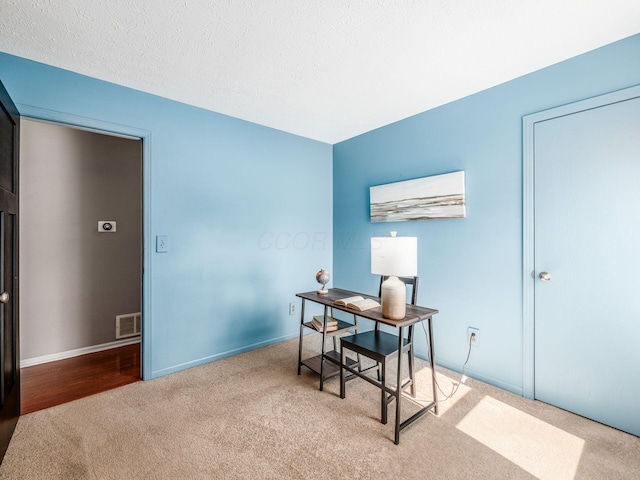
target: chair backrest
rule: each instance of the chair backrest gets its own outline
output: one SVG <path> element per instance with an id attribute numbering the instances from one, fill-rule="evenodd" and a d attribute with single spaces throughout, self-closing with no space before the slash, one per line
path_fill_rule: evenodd
<path id="1" fill-rule="evenodd" d="M 404 284 L 412 286 L 411 303 L 413 305 L 417 305 L 418 283 L 419 277 L 398 277 Z M 379 297 L 381 296 L 381 292 L 382 284 L 389 276 L 381 276 L 379 289 L 378 296 Z"/>

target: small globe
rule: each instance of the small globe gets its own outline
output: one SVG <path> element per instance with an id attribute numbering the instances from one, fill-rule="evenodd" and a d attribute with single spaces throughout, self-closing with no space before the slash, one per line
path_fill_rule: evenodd
<path id="1" fill-rule="evenodd" d="M 330 278 L 330 273 L 325 270 L 322 269 L 316 273 L 316 281 L 321 284 L 323 285 L 322 290 L 318 290 L 317 294 L 318 293 L 322 294 L 326 294 L 329 292 L 323 288 L 329 282 Z"/>
<path id="2" fill-rule="evenodd" d="M 316 275 L 316 281 L 319 283 L 324 285 L 328 283 L 330 279 L 330 273 L 325 270 L 320 270 Z"/>

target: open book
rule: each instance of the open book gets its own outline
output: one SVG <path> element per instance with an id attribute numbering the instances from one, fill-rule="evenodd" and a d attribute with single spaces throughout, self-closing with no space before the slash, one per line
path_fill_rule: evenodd
<path id="1" fill-rule="evenodd" d="M 361 296 L 355 296 L 342 299 L 340 299 L 333 302 L 336 305 L 342 305 L 359 311 L 363 311 L 378 307 L 381 305 L 377 301 L 370 299 L 366 299 Z"/>

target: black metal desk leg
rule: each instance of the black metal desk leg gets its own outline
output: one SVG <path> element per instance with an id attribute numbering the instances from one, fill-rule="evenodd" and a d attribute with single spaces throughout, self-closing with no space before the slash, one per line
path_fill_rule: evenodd
<path id="1" fill-rule="evenodd" d="M 345 385 L 344 366 L 346 362 L 346 349 L 342 347 L 342 344 L 340 350 L 341 354 L 340 377 L 340 398 L 343 399 L 345 398 Z"/>
<path id="2" fill-rule="evenodd" d="M 410 392 L 411 396 L 415 398 L 416 394 L 416 387 L 414 367 L 414 340 L 413 336 L 414 330 L 414 325 L 409 326 L 408 337 L 409 346 L 408 355 L 408 363 L 409 377 L 411 382 L 410 387 Z"/>
<path id="3" fill-rule="evenodd" d="M 324 360 L 326 344 L 326 329 L 327 331 L 326 325 L 328 309 L 327 305 L 324 308 L 323 333 L 322 331 L 322 344 L 320 362 L 320 388 L 319 386 L 320 391 L 323 391 L 324 381 L 324 366 L 325 362 Z"/>
<path id="4" fill-rule="evenodd" d="M 427 321 L 428 322 L 429 342 L 429 353 L 431 361 L 432 377 L 432 383 L 434 406 L 434 413 L 438 416 L 438 409 L 437 390 L 436 385 L 435 354 L 434 341 L 432 321 L 432 317 L 429 317 Z"/>
<path id="5" fill-rule="evenodd" d="M 302 358 L 303 343 L 304 329 L 304 322 L 305 304 L 305 300 L 303 297 L 302 302 L 301 310 L 300 331 L 299 348 L 298 367 L 297 374 L 299 375 L 301 374 Z"/>
<path id="6" fill-rule="evenodd" d="M 399 444 L 400 436 L 401 412 L 402 384 L 402 359 L 403 357 L 402 352 L 404 336 L 404 327 L 399 327 L 398 349 L 397 382 L 395 396 L 396 394 L 396 407 L 395 430 L 395 437 L 394 442 L 397 446 Z"/>
<path id="7" fill-rule="evenodd" d="M 362 373 L 362 365 L 360 352 L 356 354 L 357 359 L 358 371 Z M 358 333 L 358 319 L 357 315 L 353 314 L 355 329 L 355 333 Z"/>
<path id="8" fill-rule="evenodd" d="M 338 348 L 337 343 L 338 338 L 337 336 L 333 336 L 333 347 L 334 351 L 338 352 Z M 333 319 L 334 318 L 334 314 L 333 307 L 331 307 L 330 311 L 330 315 Z M 324 323 L 325 321 L 325 326 L 326 328 L 326 323 L 328 319 L 325 317 Z"/>

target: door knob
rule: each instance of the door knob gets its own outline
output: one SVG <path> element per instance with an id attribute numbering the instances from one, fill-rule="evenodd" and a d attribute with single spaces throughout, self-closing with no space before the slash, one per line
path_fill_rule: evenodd
<path id="1" fill-rule="evenodd" d="M 550 282 L 552 279 L 552 277 L 550 273 L 546 272 L 541 272 L 539 275 L 540 280 L 544 282 Z"/>
<path id="2" fill-rule="evenodd" d="M 2 292 L 0 295 L 0 303 L 1 303 L 5 304 L 9 302 L 10 298 L 10 296 L 8 292 Z"/>

